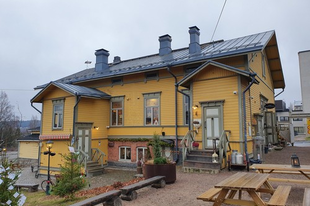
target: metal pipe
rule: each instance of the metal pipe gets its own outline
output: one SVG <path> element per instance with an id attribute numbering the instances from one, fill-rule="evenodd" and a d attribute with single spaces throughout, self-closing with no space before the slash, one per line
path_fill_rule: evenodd
<path id="1" fill-rule="evenodd" d="M 284 92 L 284 88 L 282 88 L 282 91 L 273 97 L 275 98 Z"/>
<path id="2" fill-rule="evenodd" d="M 33 104 L 33 102 L 31 102 L 31 106 L 37 111 L 41 114 L 42 114 L 42 112 L 36 108 Z"/>
<path id="3" fill-rule="evenodd" d="M 247 170 L 249 167 L 249 160 L 247 146 L 247 133 L 246 116 L 246 103 L 245 94 L 250 88 L 253 84 L 255 81 L 255 76 L 258 74 L 254 73 L 250 73 L 250 78 L 251 76 L 252 80 L 250 83 L 243 92 L 243 107 L 244 123 L 244 137 L 245 147 L 245 151 L 247 166 Z"/>
<path id="4" fill-rule="evenodd" d="M 73 137 L 71 138 L 75 138 L 75 125 L 76 119 L 75 121 L 76 117 L 76 108 L 81 99 L 81 96 L 79 96 L 76 94 L 75 93 L 76 97 L 76 102 L 74 106 L 73 115 L 73 132 L 72 133 Z M 71 146 L 73 146 L 72 144 Z"/>
<path id="5" fill-rule="evenodd" d="M 171 71 L 169 66 L 168 65 L 167 70 L 171 75 L 172 75 L 175 80 L 175 134 L 176 138 L 175 139 L 176 143 L 174 144 L 176 144 L 175 148 L 176 152 L 176 158 L 175 162 L 178 162 L 179 158 L 178 151 L 178 124 L 177 122 L 178 118 L 177 114 L 178 110 L 177 101 L 177 93 L 178 89 L 177 84 L 177 78 Z"/>

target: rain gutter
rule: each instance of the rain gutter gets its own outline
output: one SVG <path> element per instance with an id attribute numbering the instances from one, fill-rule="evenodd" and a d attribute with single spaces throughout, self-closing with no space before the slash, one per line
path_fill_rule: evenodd
<path id="1" fill-rule="evenodd" d="M 43 113 L 33 105 L 33 102 L 31 102 L 31 106 L 37 111 L 41 114 Z"/>
<path id="2" fill-rule="evenodd" d="M 284 92 L 284 88 L 282 88 L 282 91 L 273 97 L 275 98 Z"/>
<path id="3" fill-rule="evenodd" d="M 249 169 L 249 160 L 247 146 L 247 133 L 246 116 L 246 101 L 245 94 L 255 82 L 256 80 L 255 81 L 255 77 L 257 74 L 255 73 L 250 73 L 250 78 L 251 76 L 252 80 L 250 83 L 243 92 L 243 106 L 244 122 L 244 136 L 245 152 L 247 165 L 247 169 Z"/>
<path id="4" fill-rule="evenodd" d="M 71 138 L 75 139 L 75 130 L 76 116 L 76 112 L 79 101 L 80 103 L 81 97 L 82 96 L 79 96 L 76 92 L 75 94 L 76 98 L 76 102 L 74 106 L 73 115 L 73 135 L 72 133 L 73 137 Z M 71 142 L 71 146 L 73 146 L 72 141 Z"/>

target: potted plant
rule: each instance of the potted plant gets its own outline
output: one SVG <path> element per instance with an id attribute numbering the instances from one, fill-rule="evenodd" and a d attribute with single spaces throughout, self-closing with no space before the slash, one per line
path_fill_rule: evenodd
<path id="1" fill-rule="evenodd" d="M 194 150 L 197 150 L 199 146 L 199 143 L 197 142 L 193 142 L 192 145 Z"/>
<path id="2" fill-rule="evenodd" d="M 171 161 L 165 157 L 163 157 L 161 150 L 162 146 L 160 145 L 165 144 L 162 140 L 161 142 L 159 135 L 155 133 L 153 137 L 152 141 L 150 141 L 149 145 L 153 151 L 153 159 L 146 162 L 145 161 L 144 168 L 144 177 L 147 179 L 156 176 L 163 176 L 167 177 L 165 179 L 166 183 L 174 183 L 176 179 L 176 163 Z"/>

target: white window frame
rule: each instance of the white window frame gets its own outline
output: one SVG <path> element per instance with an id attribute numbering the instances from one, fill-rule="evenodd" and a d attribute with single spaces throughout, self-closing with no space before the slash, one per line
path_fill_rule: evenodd
<path id="1" fill-rule="evenodd" d="M 125 162 L 131 161 L 131 155 L 132 155 L 131 151 L 131 147 L 127 146 L 120 146 L 119 149 L 119 161 L 127 161 Z M 127 155 L 123 156 L 126 158 L 122 159 L 121 156 L 121 149 L 125 149 L 125 152 L 126 154 L 128 149 L 130 153 L 130 159 L 127 159 Z"/>
<path id="2" fill-rule="evenodd" d="M 52 128 L 54 130 L 58 130 L 63 129 L 64 119 L 64 115 L 63 117 L 64 111 L 64 100 L 62 99 L 60 100 L 53 100 L 53 105 Z M 55 107 L 60 107 L 61 105 L 61 109 L 56 111 L 57 108 Z"/>
<path id="3" fill-rule="evenodd" d="M 161 92 L 158 92 L 154 93 L 149 93 L 143 94 L 144 98 L 144 125 L 147 126 L 159 126 L 161 124 L 160 117 L 160 104 L 161 106 L 160 100 L 160 96 Z M 158 99 L 158 105 L 154 106 L 147 106 L 147 100 L 149 100 L 150 99 Z M 147 119 L 147 114 L 146 110 L 149 108 L 151 108 L 151 124 L 147 124 L 146 117 Z M 158 118 L 157 120 L 153 120 L 155 119 L 153 110 L 154 108 L 158 108 Z"/>
<path id="4" fill-rule="evenodd" d="M 111 127 L 116 126 L 123 126 L 124 124 L 124 98 L 123 96 L 121 97 L 115 97 L 111 98 L 110 103 L 110 125 Z M 121 102 L 122 107 L 120 108 L 113 108 L 113 103 L 115 102 Z M 113 117 L 112 119 L 113 110 L 116 110 L 116 123 L 117 124 L 113 125 Z M 118 113 L 121 109 L 122 113 L 122 124 L 118 124 L 119 122 L 119 118 Z"/>
<path id="5" fill-rule="evenodd" d="M 140 160 L 138 158 L 139 155 L 138 150 L 140 149 L 141 150 L 142 148 L 142 155 L 143 155 L 141 160 L 144 161 L 145 160 L 145 156 L 147 153 L 147 147 L 137 147 L 136 150 L 136 161 Z"/>

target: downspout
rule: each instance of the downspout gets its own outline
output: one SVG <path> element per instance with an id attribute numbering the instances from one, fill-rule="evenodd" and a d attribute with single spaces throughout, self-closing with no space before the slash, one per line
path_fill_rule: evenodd
<path id="1" fill-rule="evenodd" d="M 81 95 L 80 97 L 76 92 L 75 94 L 76 98 L 76 102 L 74 106 L 73 115 L 73 131 L 72 133 L 74 140 L 76 139 L 75 134 L 75 130 L 76 116 L 76 109 L 78 108 L 76 108 L 81 99 Z M 72 141 L 71 142 L 71 146 L 73 146 Z"/>
<path id="2" fill-rule="evenodd" d="M 41 158 L 40 156 L 41 152 L 41 147 L 42 143 L 39 139 L 39 145 L 38 149 L 39 147 L 38 156 L 38 165 L 37 170 L 39 171 L 40 164 Z M 40 113 L 41 117 L 41 124 L 40 131 L 42 128 L 42 123 L 43 125 L 42 116 L 42 112 L 33 105 L 33 102 L 31 102 L 31 107 L 33 107 L 36 111 Z M 41 135 L 41 130 L 40 133 Z M 36 174 L 37 176 L 37 173 Z"/>
<path id="3" fill-rule="evenodd" d="M 33 102 L 31 102 L 31 107 L 32 107 L 41 114 L 42 114 L 42 112 L 36 108 L 33 104 Z"/>
<path id="4" fill-rule="evenodd" d="M 275 98 L 284 92 L 284 88 L 282 88 L 282 91 L 273 97 Z"/>
<path id="5" fill-rule="evenodd" d="M 177 104 L 177 93 L 178 89 L 177 82 L 177 78 L 171 71 L 169 66 L 168 65 L 167 70 L 174 78 L 175 80 L 175 137 L 176 135 L 175 140 L 176 147 L 175 145 L 176 154 L 175 152 L 176 155 L 177 153 L 175 161 L 177 163 L 179 159 L 178 150 L 178 127 L 177 120 L 178 118 L 177 113 L 178 109 Z"/>
<path id="6" fill-rule="evenodd" d="M 246 116 L 246 104 L 245 93 L 248 91 L 255 81 L 255 76 L 258 74 L 254 73 L 250 73 L 250 78 L 251 76 L 252 80 L 250 83 L 243 92 L 243 106 L 244 122 L 244 137 L 245 147 L 245 151 L 247 166 L 247 170 L 249 170 L 249 160 L 247 146 L 247 133 Z"/>

